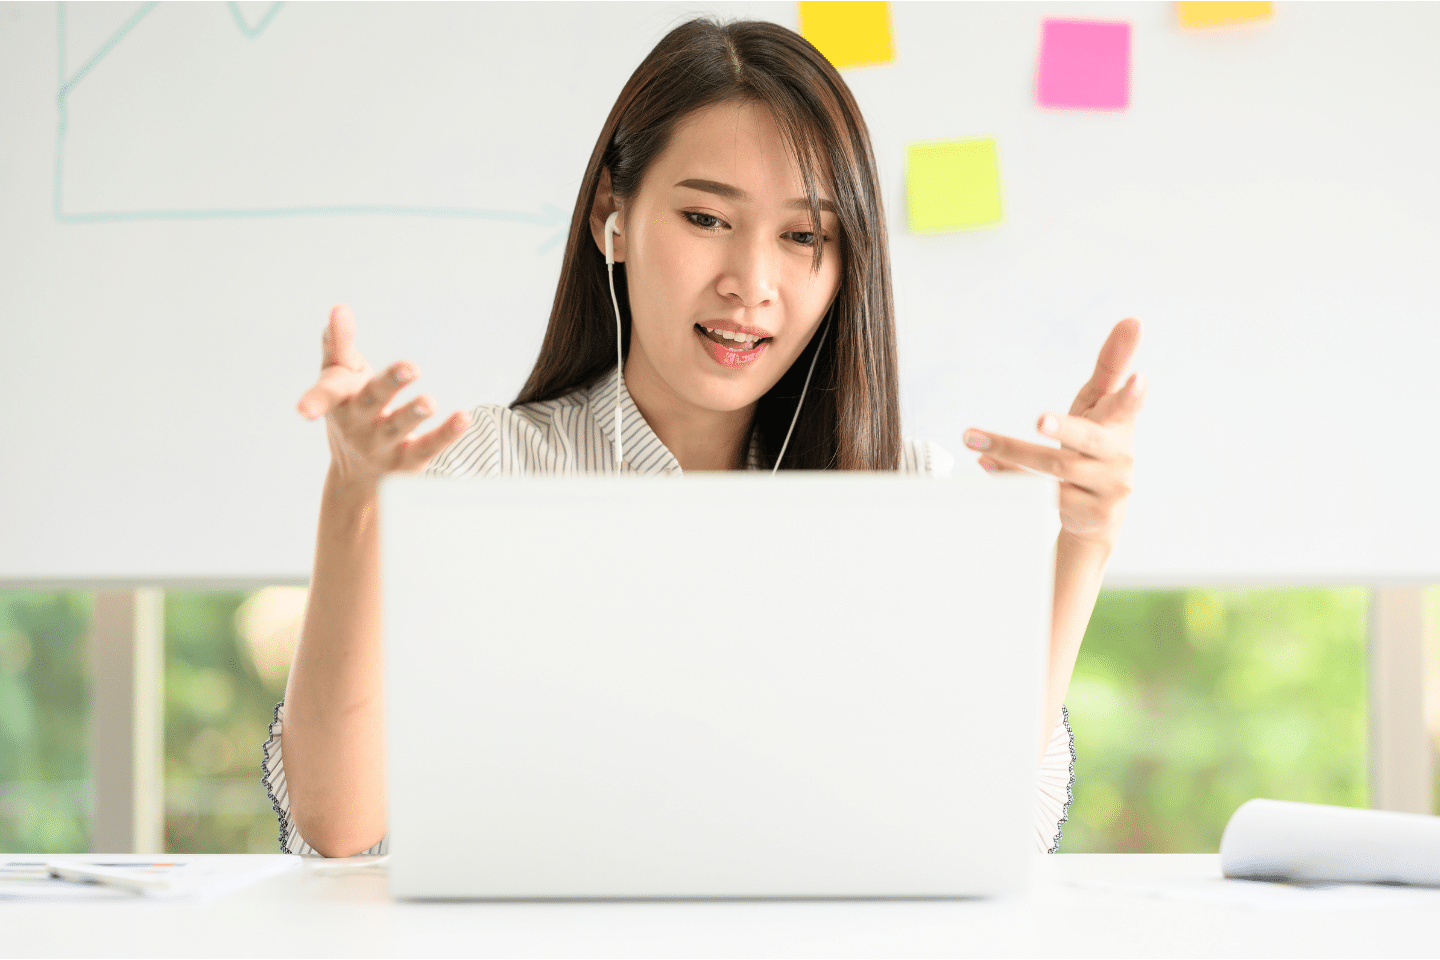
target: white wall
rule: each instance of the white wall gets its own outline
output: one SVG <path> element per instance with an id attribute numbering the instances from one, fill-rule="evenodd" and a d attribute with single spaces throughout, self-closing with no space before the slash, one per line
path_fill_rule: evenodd
<path id="1" fill-rule="evenodd" d="M 241 3 L 244 31 L 225 4 L 160 4 L 106 49 L 142 4 L 70 4 L 62 19 L 54 4 L 0 4 L 0 581 L 99 578 L 282 580 L 306 576 L 326 452 L 322 427 L 299 419 L 292 406 L 317 371 L 319 332 L 332 302 L 351 303 L 371 362 L 414 359 L 425 388 L 450 407 L 511 400 L 535 358 L 559 267 L 559 244 L 593 140 L 624 79 L 658 38 L 693 11 L 768 18 L 795 27 L 793 4 L 287 4 L 256 34 L 270 4 Z M 884 178 L 897 289 L 906 430 L 945 443 L 970 470 L 959 436 L 971 424 L 1029 436 L 1040 411 L 1068 407 L 1111 323 L 1133 314 L 1147 323 L 1138 365 L 1152 384 L 1139 429 L 1137 487 L 1111 584 L 1440 580 L 1440 505 L 1435 494 L 1440 316 L 1435 281 L 1440 255 L 1440 64 L 1430 53 L 1440 22 L 1437 4 L 1278 3 L 1273 21 L 1239 28 L 1183 31 L 1170 3 L 892 4 L 897 62 L 845 73 L 869 120 Z M 915 237 L 905 228 L 903 151 L 909 141 L 996 136 L 1007 220 L 998 228 Z M 1133 106 L 1123 113 L 1042 111 L 1033 100 L 1041 18 L 1050 15 L 1128 19 L 1133 25 Z M 67 127 L 57 136 L 59 85 L 104 51 L 66 94 Z"/>

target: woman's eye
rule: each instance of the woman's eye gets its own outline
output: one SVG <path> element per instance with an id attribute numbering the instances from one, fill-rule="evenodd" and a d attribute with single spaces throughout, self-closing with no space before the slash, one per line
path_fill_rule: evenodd
<path id="1" fill-rule="evenodd" d="M 716 230 L 724 223 L 717 217 L 710 214 L 699 212 L 686 211 L 683 214 L 689 222 L 698 227 L 709 230 Z"/>
<path id="2" fill-rule="evenodd" d="M 805 246 L 813 246 L 822 241 L 820 237 L 816 232 L 810 231 L 792 231 L 786 235 L 799 244 Z"/>

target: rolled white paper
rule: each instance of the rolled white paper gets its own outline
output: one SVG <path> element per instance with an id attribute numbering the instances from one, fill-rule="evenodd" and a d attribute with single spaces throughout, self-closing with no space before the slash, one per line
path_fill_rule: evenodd
<path id="1" fill-rule="evenodd" d="M 1229 878 L 1347 882 L 1371 882 L 1440 885 L 1440 817 L 1254 798 L 1244 804 L 1232 815 L 1223 834 L 1220 847 L 1222 872 Z"/>

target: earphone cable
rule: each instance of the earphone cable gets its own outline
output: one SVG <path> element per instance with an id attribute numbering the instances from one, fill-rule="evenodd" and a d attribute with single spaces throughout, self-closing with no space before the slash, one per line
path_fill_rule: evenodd
<path id="1" fill-rule="evenodd" d="M 814 371 L 818 357 L 829 329 L 828 321 L 822 332 L 814 354 L 810 363 L 799 400 L 797 404 L 790 424 L 772 470 L 772 476 L 777 473 L 794 429 Z"/>
<path id="2" fill-rule="evenodd" d="M 615 449 L 616 473 L 620 473 L 623 461 L 622 411 L 621 400 L 623 385 L 623 350 L 621 320 L 613 277 L 613 262 L 608 262 L 607 267 L 610 291 L 616 319 L 617 368 L 615 406 Z M 607 223 L 607 228 L 611 225 Z"/>

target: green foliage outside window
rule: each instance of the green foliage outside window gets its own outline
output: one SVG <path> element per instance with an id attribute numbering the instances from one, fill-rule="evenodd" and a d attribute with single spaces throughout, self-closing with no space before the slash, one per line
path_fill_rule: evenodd
<path id="1" fill-rule="evenodd" d="M 167 852 L 280 852 L 277 822 L 260 780 L 262 750 L 275 704 L 282 697 L 291 646 L 283 640 L 275 644 L 274 630 L 296 630 L 294 596 L 301 591 L 273 588 L 252 593 L 167 592 L 165 603 L 165 683 L 164 756 L 166 807 L 164 830 Z M 292 600 L 283 606 L 279 627 L 254 613 L 278 595 Z"/>
<path id="2" fill-rule="evenodd" d="M 0 592 L 0 851 L 80 852 L 88 849 L 92 800 L 89 766 L 89 635 L 93 611 L 93 596 L 84 593 Z"/>
<path id="3" fill-rule="evenodd" d="M 1361 806 L 1366 804 L 1366 589 L 1105 591 L 1089 626 L 1067 702 L 1077 740 L 1077 783 L 1061 852 L 1214 852 L 1227 818 L 1241 802 L 1256 796 Z M 170 592 L 165 599 L 165 844 L 169 852 L 277 852 L 278 828 L 260 782 L 261 751 L 275 702 L 282 696 L 305 593 L 293 587 L 247 592 Z M 0 850 L 32 852 L 80 851 L 88 846 L 91 791 L 89 764 L 89 636 L 93 602 L 87 593 L 0 593 Z M 1428 705 L 1430 728 L 1440 749 L 1440 588 L 1427 595 L 1432 647 Z M 1437 762 L 1436 799 L 1440 809 L 1440 767 Z"/>

